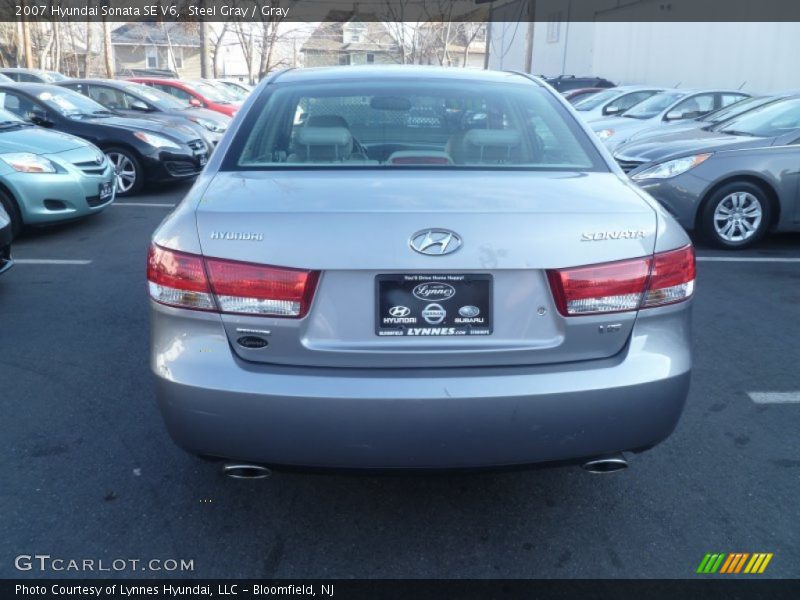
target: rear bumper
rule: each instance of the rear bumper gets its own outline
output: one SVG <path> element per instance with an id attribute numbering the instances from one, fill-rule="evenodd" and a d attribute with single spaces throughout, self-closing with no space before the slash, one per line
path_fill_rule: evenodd
<path id="1" fill-rule="evenodd" d="M 677 424 L 688 392 L 691 366 L 689 343 L 689 306 L 681 305 L 648 311 L 647 317 L 640 316 L 625 350 L 613 358 L 562 365 L 475 369 L 315 369 L 244 363 L 232 353 L 218 316 L 152 305 L 152 343 L 151 366 L 155 375 L 157 397 L 171 437 L 188 452 L 271 465 L 365 469 L 498 467 L 580 459 L 613 452 L 646 449 L 665 439 Z"/>

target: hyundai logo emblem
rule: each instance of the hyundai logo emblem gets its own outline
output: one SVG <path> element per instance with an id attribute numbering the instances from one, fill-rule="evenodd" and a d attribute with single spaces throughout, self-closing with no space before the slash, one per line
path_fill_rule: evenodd
<path id="1" fill-rule="evenodd" d="M 407 317 L 411 312 L 408 307 L 398 305 L 390 308 L 389 311 L 389 316 L 397 318 Z"/>
<path id="2" fill-rule="evenodd" d="M 455 252 L 462 245 L 462 241 L 459 235 L 452 231 L 445 229 L 427 229 L 418 232 L 412 235 L 409 241 L 410 247 L 415 251 L 422 254 L 435 256 L 449 254 Z"/>

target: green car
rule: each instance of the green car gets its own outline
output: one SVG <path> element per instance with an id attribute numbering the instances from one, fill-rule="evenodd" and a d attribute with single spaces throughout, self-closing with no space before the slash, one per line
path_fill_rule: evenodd
<path id="1" fill-rule="evenodd" d="M 92 144 L 78 137 L 38 127 L 20 119 L 8 111 L 0 109 L 0 202 L 10 217 L 12 236 L 18 234 L 24 226 L 56 223 L 79 218 L 101 211 L 113 202 L 116 190 L 115 168 L 102 152 Z"/>

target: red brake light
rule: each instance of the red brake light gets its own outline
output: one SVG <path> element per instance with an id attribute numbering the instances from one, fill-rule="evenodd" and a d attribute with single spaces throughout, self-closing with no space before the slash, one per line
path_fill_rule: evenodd
<path id="1" fill-rule="evenodd" d="M 695 263 L 693 246 L 689 245 L 681 249 L 657 254 L 650 257 L 560 270 L 549 270 L 547 274 L 558 311 L 565 316 L 572 316 L 618 312 L 665 305 L 688 299 L 693 293 L 695 274 Z"/>
<path id="2" fill-rule="evenodd" d="M 319 272 L 275 267 L 208 258 L 206 264 L 212 288 L 222 312 L 257 314 L 268 314 L 274 316 L 301 317 L 306 314 L 315 290 Z"/>
<path id="3" fill-rule="evenodd" d="M 147 275 L 150 294 L 152 298 L 161 303 L 169 305 L 200 310 L 214 310 L 215 306 L 206 277 L 202 257 L 182 252 L 168 250 L 152 244 L 149 249 Z"/>
<path id="4" fill-rule="evenodd" d="M 685 248 L 656 254 L 654 258 L 648 290 L 642 306 L 647 307 L 659 306 L 679 302 L 686 299 L 692 295 L 696 276 L 696 267 L 694 247 L 688 244 Z"/>
<path id="5" fill-rule="evenodd" d="M 237 313 L 269 316 L 301 318 L 307 313 L 315 290 L 319 272 L 276 267 L 211 258 L 165 249 L 151 244 L 148 262 L 148 278 L 151 297 L 156 301 L 167 305 L 200 310 L 218 310 L 224 313 Z"/>

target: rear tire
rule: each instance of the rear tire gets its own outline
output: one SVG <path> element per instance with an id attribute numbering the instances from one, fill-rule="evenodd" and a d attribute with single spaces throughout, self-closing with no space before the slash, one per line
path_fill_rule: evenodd
<path id="1" fill-rule="evenodd" d="M 759 185 L 746 181 L 734 181 L 723 186 L 713 193 L 704 206 L 701 217 L 701 228 L 705 238 L 718 247 L 731 250 L 749 247 L 761 239 L 765 234 L 771 222 L 771 203 L 767 194 Z"/>
<path id="2" fill-rule="evenodd" d="M 24 227 L 24 223 L 18 206 L 15 199 L 8 194 L 5 190 L 0 189 L 0 201 L 10 218 L 12 239 L 17 237 L 20 234 Z"/>
<path id="3" fill-rule="evenodd" d="M 122 197 L 136 194 L 141 191 L 144 184 L 144 173 L 140 162 L 133 152 L 123 148 L 115 147 L 105 148 L 104 152 L 114 167 L 116 172 L 116 182 L 117 188 L 116 195 Z"/>

